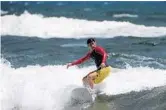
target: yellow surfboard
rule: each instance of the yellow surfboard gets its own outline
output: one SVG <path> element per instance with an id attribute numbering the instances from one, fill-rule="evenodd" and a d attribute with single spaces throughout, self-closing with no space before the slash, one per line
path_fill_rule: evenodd
<path id="1" fill-rule="evenodd" d="M 108 76 L 109 76 L 109 75 L 111 71 L 111 67 L 109 66 L 107 67 L 105 67 L 97 71 L 98 75 L 97 76 L 94 80 L 94 83 L 97 84 L 101 82 Z"/>

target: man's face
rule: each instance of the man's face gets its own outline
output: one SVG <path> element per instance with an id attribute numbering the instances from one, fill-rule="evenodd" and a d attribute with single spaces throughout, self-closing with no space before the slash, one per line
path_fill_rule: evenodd
<path id="1" fill-rule="evenodd" d="M 92 49 L 96 47 L 96 42 L 92 42 L 88 44 L 88 46 L 91 50 Z"/>

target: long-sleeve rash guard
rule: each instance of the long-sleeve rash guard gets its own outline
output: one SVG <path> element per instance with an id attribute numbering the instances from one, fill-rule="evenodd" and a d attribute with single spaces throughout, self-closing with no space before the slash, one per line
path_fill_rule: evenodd
<path id="1" fill-rule="evenodd" d="M 100 46 L 96 46 L 91 52 L 89 52 L 83 57 L 71 63 L 73 64 L 71 65 L 75 65 L 80 64 L 87 60 L 91 58 L 95 61 L 96 67 L 99 68 L 99 65 L 100 67 L 101 63 L 105 63 L 106 65 L 107 54 L 105 50 L 101 47 Z"/>

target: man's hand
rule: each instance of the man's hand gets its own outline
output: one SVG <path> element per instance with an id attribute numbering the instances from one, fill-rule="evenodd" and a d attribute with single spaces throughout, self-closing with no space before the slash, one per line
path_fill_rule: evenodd
<path id="1" fill-rule="evenodd" d="M 105 63 L 101 63 L 100 67 L 103 68 L 106 66 Z"/>
<path id="2" fill-rule="evenodd" d="M 72 63 L 68 63 L 67 66 L 67 70 L 71 65 L 72 67 Z"/>

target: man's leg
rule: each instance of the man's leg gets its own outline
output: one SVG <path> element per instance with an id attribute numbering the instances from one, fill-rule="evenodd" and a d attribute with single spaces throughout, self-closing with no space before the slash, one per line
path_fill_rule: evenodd
<path id="1" fill-rule="evenodd" d="M 94 86 L 94 82 L 93 81 L 96 77 L 98 73 L 96 72 L 92 72 L 94 73 L 89 74 L 87 78 L 89 84 L 91 88 L 92 90 Z"/>
<path id="2" fill-rule="evenodd" d="M 92 89 L 93 89 L 94 83 L 93 81 L 96 77 L 98 73 L 96 72 L 92 72 L 90 73 L 86 76 L 83 78 L 83 83 L 85 83 L 83 84 L 88 83 L 91 88 Z"/>

